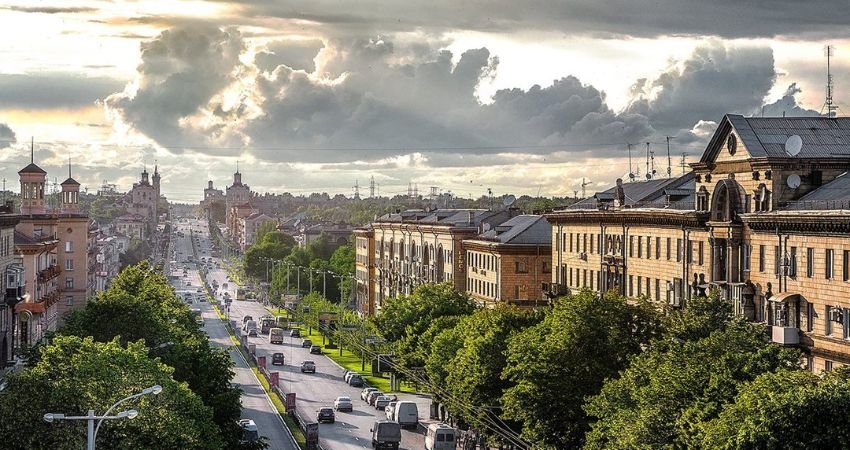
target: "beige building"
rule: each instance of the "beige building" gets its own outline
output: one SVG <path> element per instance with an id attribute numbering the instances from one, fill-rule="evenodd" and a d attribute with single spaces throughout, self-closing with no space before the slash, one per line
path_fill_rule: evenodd
<path id="1" fill-rule="evenodd" d="M 8 363 L 15 360 L 16 334 L 16 320 L 15 307 L 23 298 L 23 267 L 20 259 L 16 253 L 14 243 L 15 227 L 20 219 L 14 212 L 14 203 L 10 201 L 0 208 L 0 270 L 3 274 L 2 288 L 4 293 L 3 300 L 0 304 L 0 380 L 6 374 Z"/>
<path id="2" fill-rule="evenodd" d="M 38 342 L 46 331 L 54 331 L 61 323 L 62 317 L 71 309 L 84 306 L 89 295 L 88 276 L 88 216 L 79 210 L 79 183 L 69 176 L 62 184 L 61 205 L 55 210 L 46 210 L 44 196 L 46 172 L 32 162 L 19 172 L 21 184 L 21 217 L 15 232 L 15 247 L 22 256 L 25 277 L 25 301 L 16 305 L 19 346 L 25 347 Z"/>
<path id="3" fill-rule="evenodd" d="M 493 306 L 498 303 L 505 302 L 524 307 L 533 307 L 547 304 L 546 292 L 542 287 L 551 281 L 551 226 L 542 215 L 519 215 L 489 229 L 472 239 L 463 240 L 463 245 L 466 252 L 466 292 L 482 306 Z"/>
<path id="4" fill-rule="evenodd" d="M 243 252 L 247 250 L 250 246 L 254 244 L 256 235 L 258 230 L 262 224 L 270 222 L 276 223 L 277 220 L 262 213 L 253 213 L 245 218 L 238 218 L 239 222 L 237 239 L 240 247 Z"/>
<path id="5" fill-rule="evenodd" d="M 236 235 L 236 227 L 238 224 L 238 217 L 234 217 L 234 207 L 245 205 L 251 200 L 251 192 L 250 188 L 247 184 L 243 184 L 241 178 L 242 174 L 240 173 L 237 164 L 237 171 L 234 173 L 232 185 L 226 187 L 225 198 L 225 221 L 230 238 L 235 240 Z"/>
<path id="6" fill-rule="evenodd" d="M 354 230 L 355 254 L 355 282 L 354 293 L 357 310 L 361 315 L 366 316 L 375 314 L 375 297 L 373 281 L 374 280 L 375 268 L 374 232 L 371 226 Z"/>
<path id="7" fill-rule="evenodd" d="M 698 163 L 692 164 L 693 173 L 675 179 L 621 184 L 565 210 L 547 214 L 553 233 L 553 291 L 561 292 L 583 287 L 600 290 L 615 289 L 628 296 L 642 295 L 683 307 L 691 296 L 715 289 L 731 301 L 734 312 L 754 321 L 765 322 L 770 328 L 773 341 L 783 345 L 798 346 L 805 351 L 807 366 L 816 371 L 829 370 L 838 365 L 850 364 L 850 185 L 850 118 L 747 118 L 737 115 L 725 115 Z"/>

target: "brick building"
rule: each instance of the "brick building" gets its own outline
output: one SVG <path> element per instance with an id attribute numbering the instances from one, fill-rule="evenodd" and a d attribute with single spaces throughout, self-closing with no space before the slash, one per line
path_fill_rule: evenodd
<path id="1" fill-rule="evenodd" d="M 542 286 L 551 280 L 551 226 L 542 215 L 520 215 L 492 227 L 474 238 L 463 241 L 467 261 L 466 278 L 466 292 L 482 306 L 492 306 L 500 302 L 506 302 L 525 307 L 530 307 L 546 304 L 546 298 Z"/>
<path id="2" fill-rule="evenodd" d="M 693 172 L 680 178 L 621 184 L 572 207 L 546 215 L 552 224 L 553 260 L 556 267 L 552 275 L 554 290 L 561 292 L 584 287 L 602 291 L 613 289 L 627 296 L 643 295 L 683 307 L 689 298 L 715 288 L 732 303 L 735 313 L 770 326 L 772 339 L 779 344 L 798 346 L 805 351 L 807 367 L 819 371 L 850 363 L 850 245 L 847 239 L 850 227 L 850 118 L 747 118 L 737 115 L 725 115 L 699 161 L 691 165 Z"/>

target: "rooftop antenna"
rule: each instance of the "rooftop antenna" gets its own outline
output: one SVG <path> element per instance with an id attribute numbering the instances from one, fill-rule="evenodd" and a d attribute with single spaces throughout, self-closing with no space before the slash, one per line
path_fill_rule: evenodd
<path id="1" fill-rule="evenodd" d="M 630 181 L 634 181 L 636 176 L 634 172 L 633 173 L 632 158 L 632 152 L 631 152 L 633 144 L 629 143 L 627 143 L 629 158 L 629 174 Z"/>
<path id="2" fill-rule="evenodd" d="M 370 198 L 374 198 L 375 196 L 375 185 L 374 176 L 371 176 L 370 183 Z"/>
<path id="3" fill-rule="evenodd" d="M 578 191 L 576 190 L 572 191 L 574 192 L 574 198 L 577 199 L 578 199 Z"/>
<path id="4" fill-rule="evenodd" d="M 686 171 L 686 165 L 687 167 L 686 159 L 687 153 L 683 153 L 681 156 L 681 160 L 680 164 L 682 169 L 682 175 L 684 175 Z"/>
<path id="5" fill-rule="evenodd" d="M 648 181 L 652 178 L 652 172 L 650 172 L 650 143 L 646 141 L 646 171 L 645 176 Z"/>
<path id="6" fill-rule="evenodd" d="M 34 163 L 34 137 L 31 137 L 31 163 L 35 164 Z"/>
<path id="7" fill-rule="evenodd" d="M 589 180 L 587 182 L 583 176 L 582 180 L 581 187 L 582 194 L 582 198 L 587 198 L 586 195 L 586 185 L 587 187 L 590 183 Z"/>
<path id="8" fill-rule="evenodd" d="M 831 45 L 826 45 L 824 51 L 827 58 L 827 75 L 826 96 L 825 103 L 821 111 L 822 114 L 825 109 L 827 117 L 831 118 L 835 117 L 838 106 L 833 103 L 833 93 L 834 89 L 833 78 L 831 72 L 831 58 L 834 54 L 835 47 Z"/>
<path id="9" fill-rule="evenodd" d="M 355 181 L 354 192 L 354 199 L 356 200 L 360 198 L 359 189 L 359 185 L 358 180 Z"/>
<path id="10" fill-rule="evenodd" d="M 667 175 L 669 179 L 672 175 L 672 166 L 670 150 L 670 140 L 675 138 L 670 136 L 666 136 L 667 152 L 667 160 L 668 164 L 667 169 Z"/>

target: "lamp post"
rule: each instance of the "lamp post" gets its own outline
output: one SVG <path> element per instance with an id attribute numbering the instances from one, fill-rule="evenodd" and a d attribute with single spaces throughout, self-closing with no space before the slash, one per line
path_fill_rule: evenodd
<path id="1" fill-rule="evenodd" d="M 98 430 L 104 420 L 124 419 L 125 418 L 133 419 L 138 415 L 138 411 L 134 409 L 123 411 L 114 416 L 108 414 L 116 407 L 123 402 L 135 399 L 145 395 L 151 394 L 158 395 L 162 390 L 161 385 L 155 385 L 145 389 L 141 392 L 124 398 L 115 403 L 101 416 L 96 416 L 94 410 L 88 410 L 87 416 L 66 416 L 61 413 L 46 413 L 42 419 L 49 423 L 59 420 L 87 420 L 87 450 L 95 450 L 95 443 Z M 95 426 L 95 420 L 99 421 Z"/>

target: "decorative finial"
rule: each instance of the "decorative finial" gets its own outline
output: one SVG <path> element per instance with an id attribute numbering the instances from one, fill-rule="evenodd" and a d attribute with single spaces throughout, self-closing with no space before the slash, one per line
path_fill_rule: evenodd
<path id="1" fill-rule="evenodd" d="M 239 173 L 239 160 L 236 161 L 237 169 L 236 173 Z"/>

